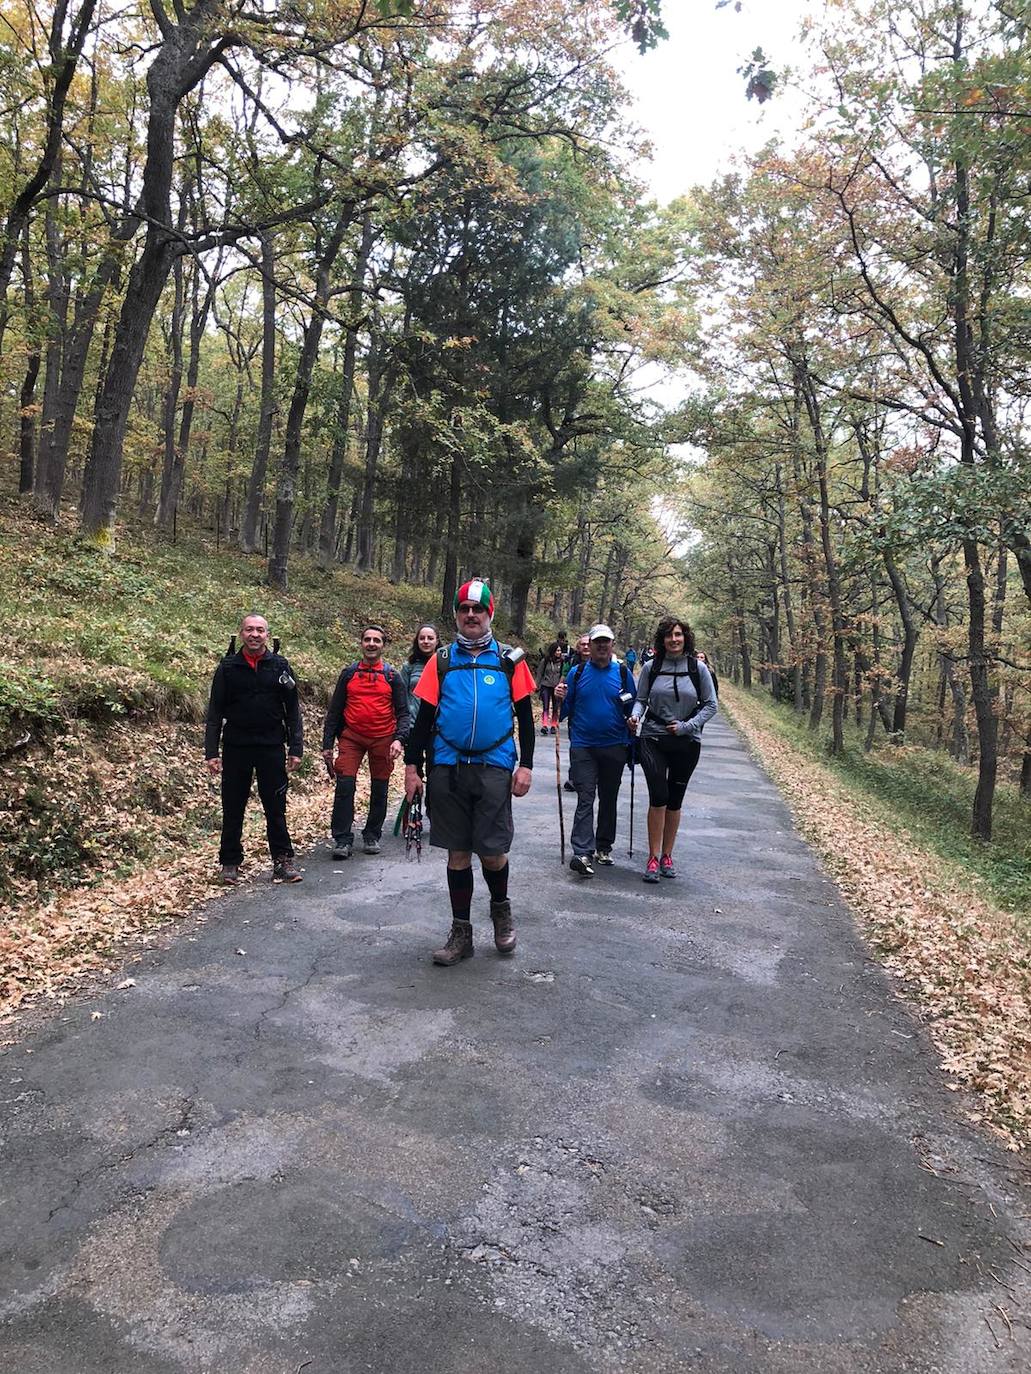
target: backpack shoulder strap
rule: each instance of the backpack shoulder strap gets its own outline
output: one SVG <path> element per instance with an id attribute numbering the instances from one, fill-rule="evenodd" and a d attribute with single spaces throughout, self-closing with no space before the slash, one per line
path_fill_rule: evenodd
<path id="1" fill-rule="evenodd" d="M 698 661 L 694 655 L 687 656 L 688 668 L 688 674 L 695 690 L 697 702 L 700 708 L 702 698 L 701 679 Z"/>

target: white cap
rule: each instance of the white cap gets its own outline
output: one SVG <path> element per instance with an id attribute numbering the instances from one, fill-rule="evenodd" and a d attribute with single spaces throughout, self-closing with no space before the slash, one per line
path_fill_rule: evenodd
<path id="1" fill-rule="evenodd" d="M 616 639 L 614 633 L 610 627 L 602 623 L 593 626 L 590 630 L 588 636 L 590 641 L 603 638 L 612 640 Z"/>

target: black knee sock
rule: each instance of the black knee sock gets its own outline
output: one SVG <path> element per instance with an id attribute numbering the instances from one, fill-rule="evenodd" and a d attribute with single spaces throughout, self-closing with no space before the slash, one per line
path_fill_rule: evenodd
<path id="1" fill-rule="evenodd" d="M 470 917 L 470 910 L 474 887 L 474 879 L 472 867 L 464 869 L 447 869 L 448 886 L 453 916 L 456 920 L 468 921 Z"/>
<path id="2" fill-rule="evenodd" d="M 507 899 L 509 872 L 509 864 L 507 861 L 501 869 L 493 870 L 484 867 L 483 872 L 490 894 L 492 902 L 499 902 Z"/>

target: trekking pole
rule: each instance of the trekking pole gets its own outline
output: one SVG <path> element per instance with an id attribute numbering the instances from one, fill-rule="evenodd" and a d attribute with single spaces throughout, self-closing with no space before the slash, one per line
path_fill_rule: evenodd
<path id="1" fill-rule="evenodd" d="M 561 864 L 565 865 L 565 841 L 564 816 L 562 790 L 561 769 L 560 742 L 559 731 L 561 727 L 557 725 L 554 732 L 555 752 L 556 780 L 560 835 L 560 852 Z M 565 680 L 565 669 L 564 665 L 560 675 L 560 682 Z"/>
<path id="2" fill-rule="evenodd" d="M 422 836 L 422 794 L 421 789 L 416 791 L 408 808 L 404 832 L 406 859 L 410 862 L 414 850 L 417 861 L 421 863 Z"/>
<path id="3" fill-rule="evenodd" d="M 648 710 L 647 706 L 638 721 L 636 734 L 632 736 L 630 746 L 630 774 L 631 778 L 630 793 L 631 810 L 630 817 L 628 858 L 633 859 L 633 838 L 635 799 L 635 764 L 641 732 Z"/>
<path id="4" fill-rule="evenodd" d="M 635 807 L 635 773 L 636 737 L 632 737 L 630 743 L 629 753 L 630 771 L 630 813 L 628 858 L 633 859 L 633 854 L 634 815 Z"/>

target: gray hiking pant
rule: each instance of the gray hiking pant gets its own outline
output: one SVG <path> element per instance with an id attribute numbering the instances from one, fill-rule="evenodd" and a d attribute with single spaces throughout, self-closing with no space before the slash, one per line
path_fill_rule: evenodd
<path id="1" fill-rule="evenodd" d="M 610 851 L 615 841 L 617 797 L 627 759 L 626 745 L 586 748 L 570 747 L 570 778 L 577 791 L 578 798 L 571 836 L 574 854 L 582 856 L 601 851 Z M 598 802 L 597 825 L 595 830 L 594 807 L 596 796 Z"/>

